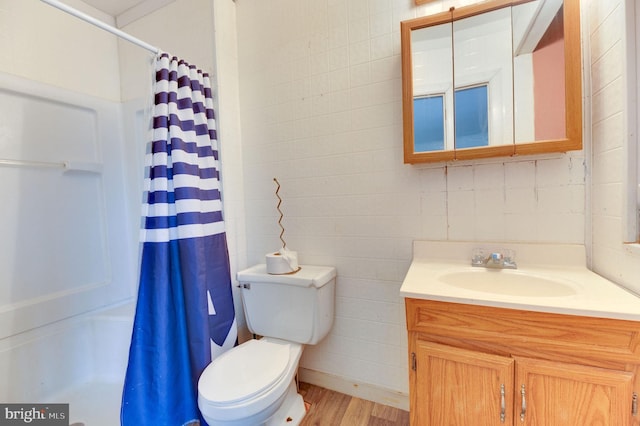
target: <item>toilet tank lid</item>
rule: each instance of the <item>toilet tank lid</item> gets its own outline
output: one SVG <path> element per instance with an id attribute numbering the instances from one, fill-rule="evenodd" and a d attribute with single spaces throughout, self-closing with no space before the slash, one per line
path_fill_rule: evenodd
<path id="1" fill-rule="evenodd" d="M 266 264 L 259 264 L 237 273 L 237 278 L 240 283 L 278 283 L 286 285 L 305 287 L 309 287 L 313 286 L 319 288 L 331 281 L 336 275 L 336 270 L 334 267 L 322 266 L 300 265 L 300 270 L 294 273 L 277 275 L 267 273 Z"/>

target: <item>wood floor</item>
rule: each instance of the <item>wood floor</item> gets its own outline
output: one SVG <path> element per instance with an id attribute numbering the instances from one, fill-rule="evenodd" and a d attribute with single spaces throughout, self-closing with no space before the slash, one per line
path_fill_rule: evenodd
<path id="1" fill-rule="evenodd" d="M 311 405 L 300 426 L 401 426 L 409 425 L 409 413 L 400 409 L 364 400 L 306 383 L 299 383 L 299 391 L 305 401 Z"/>

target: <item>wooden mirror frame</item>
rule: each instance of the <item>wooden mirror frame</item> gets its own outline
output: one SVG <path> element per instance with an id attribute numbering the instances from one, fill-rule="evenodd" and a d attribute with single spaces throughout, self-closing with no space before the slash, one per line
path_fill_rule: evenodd
<path id="1" fill-rule="evenodd" d="M 564 24 L 565 88 L 565 117 L 566 129 L 565 138 L 561 139 L 539 141 L 482 147 L 424 152 L 414 152 L 414 144 L 413 77 L 411 51 L 411 31 L 431 26 L 450 22 L 502 8 L 529 2 L 530 0 L 493 0 L 428 16 L 413 19 L 401 22 L 402 91 L 404 162 L 409 164 L 476 159 L 507 156 L 562 152 L 582 149 L 582 87 L 579 0 L 564 0 L 563 12 Z"/>

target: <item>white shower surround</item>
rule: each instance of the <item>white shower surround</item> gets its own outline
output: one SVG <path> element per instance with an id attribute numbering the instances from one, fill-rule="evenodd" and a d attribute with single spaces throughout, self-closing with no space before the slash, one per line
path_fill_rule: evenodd
<path id="1" fill-rule="evenodd" d="M 119 423 L 120 398 L 127 361 L 135 306 L 130 303 L 44 326 L 35 330 L 0 340 L 0 369 L 3 379 L 0 385 L 0 400 L 6 403 L 23 403 L 27 402 L 48 403 L 68 403 L 70 410 L 70 423 L 80 422 L 94 426 L 111 426 Z"/>

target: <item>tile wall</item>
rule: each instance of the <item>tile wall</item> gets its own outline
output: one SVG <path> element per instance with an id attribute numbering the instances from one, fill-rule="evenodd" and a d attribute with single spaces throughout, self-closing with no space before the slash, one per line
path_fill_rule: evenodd
<path id="1" fill-rule="evenodd" d="M 640 293 L 640 251 L 622 244 L 623 236 L 626 158 L 625 143 L 626 133 L 625 108 L 625 48 L 624 35 L 626 7 L 632 6 L 634 0 L 619 0 L 603 1 L 591 0 L 586 2 L 586 21 L 589 43 L 592 97 L 592 145 L 593 161 L 592 184 L 593 267 L 595 271 Z"/>
<path id="2" fill-rule="evenodd" d="M 279 0 L 275 1 L 243 0 L 236 3 L 237 13 L 240 96 L 248 264 L 263 262 L 265 253 L 279 249 L 274 177 L 280 179 L 286 246 L 299 252 L 301 264 L 335 265 L 338 271 L 336 317 L 332 333 L 320 344 L 305 351 L 301 366 L 358 383 L 364 383 L 399 392 L 408 392 L 404 306 L 398 292 L 412 255 L 412 241 L 418 239 L 543 241 L 584 244 L 585 240 L 585 157 L 582 151 L 569 154 L 423 166 L 404 165 L 402 157 L 400 40 L 399 21 L 443 10 L 462 2 L 438 1 L 416 8 L 411 0 Z"/>

